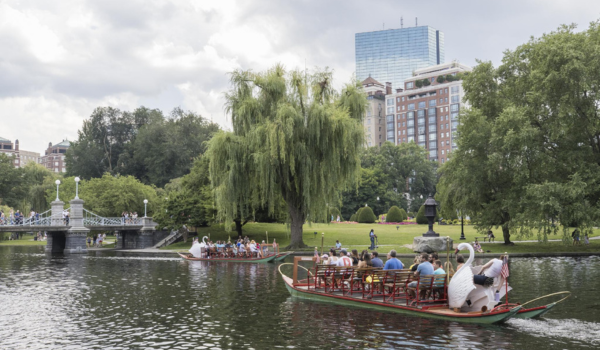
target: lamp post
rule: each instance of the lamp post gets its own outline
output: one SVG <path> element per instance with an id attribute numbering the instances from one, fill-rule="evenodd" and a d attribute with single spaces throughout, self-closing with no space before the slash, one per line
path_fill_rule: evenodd
<path id="1" fill-rule="evenodd" d="M 75 177 L 74 181 L 76 182 L 76 194 L 75 199 L 79 199 L 78 194 L 78 183 L 80 182 L 80 178 L 79 177 Z"/>
<path id="2" fill-rule="evenodd" d="M 143 202 L 144 202 L 145 209 L 145 213 L 144 217 L 147 217 L 147 206 L 148 200 L 146 199 L 145 198 Z"/>
<path id="3" fill-rule="evenodd" d="M 57 187 L 57 194 L 56 201 L 59 201 L 59 186 L 61 182 L 60 180 L 56 180 L 55 183 Z"/>
<path id="4" fill-rule="evenodd" d="M 437 204 L 436 202 L 430 194 L 424 204 L 425 210 L 425 216 L 427 217 L 429 226 L 429 231 L 422 235 L 425 237 L 439 237 L 439 234 L 435 233 L 433 230 L 433 222 L 436 214 L 436 210 Z"/>
<path id="5" fill-rule="evenodd" d="M 462 210 L 461 211 L 461 235 L 460 240 L 466 240 L 464 233 L 464 214 Z"/>

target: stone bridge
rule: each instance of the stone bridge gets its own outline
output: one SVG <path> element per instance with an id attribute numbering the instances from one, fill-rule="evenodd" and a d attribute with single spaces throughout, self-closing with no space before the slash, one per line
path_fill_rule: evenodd
<path id="1" fill-rule="evenodd" d="M 72 199 L 68 210 L 70 213 L 68 221 L 63 218 L 64 202 L 58 200 L 51 202 L 51 209 L 36 218 L 27 218 L 17 223 L 6 223 L 0 226 L 0 232 L 25 232 L 38 231 L 47 232 L 47 243 L 45 251 L 49 253 L 87 253 L 86 237 L 90 231 L 111 231 L 118 232 L 118 239 L 115 248 L 132 249 L 138 249 L 152 247 L 156 240 L 154 236 L 156 224 L 150 217 L 123 219 L 125 218 L 108 218 L 99 216 L 83 208 L 84 201 L 80 199 Z"/>

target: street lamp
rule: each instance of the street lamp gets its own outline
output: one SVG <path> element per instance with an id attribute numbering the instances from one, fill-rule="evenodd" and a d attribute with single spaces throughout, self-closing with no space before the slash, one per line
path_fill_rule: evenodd
<path id="1" fill-rule="evenodd" d="M 146 199 L 145 198 L 143 202 L 144 202 L 145 209 L 145 213 L 144 217 L 147 217 L 147 206 L 148 200 Z"/>
<path id="2" fill-rule="evenodd" d="M 422 235 L 425 237 L 439 237 L 439 234 L 435 233 L 433 230 L 433 221 L 435 217 L 437 204 L 436 202 L 430 194 L 427 200 L 426 200 L 424 204 L 425 210 L 425 216 L 427 217 L 429 225 L 429 231 Z"/>
<path id="3" fill-rule="evenodd" d="M 57 187 L 57 194 L 56 201 L 59 201 L 59 186 L 61 182 L 60 180 L 56 180 L 55 183 Z"/>
<path id="4" fill-rule="evenodd" d="M 74 181 L 76 182 L 76 194 L 75 199 L 79 199 L 78 194 L 78 183 L 80 182 L 80 178 L 79 177 L 75 177 Z"/>
<path id="5" fill-rule="evenodd" d="M 460 240 L 466 240 L 464 233 L 464 214 L 462 210 L 461 211 L 461 235 Z"/>

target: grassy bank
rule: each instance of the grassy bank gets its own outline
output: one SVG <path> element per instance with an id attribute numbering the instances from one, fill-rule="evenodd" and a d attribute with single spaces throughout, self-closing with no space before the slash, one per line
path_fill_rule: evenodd
<path id="1" fill-rule="evenodd" d="M 428 230 L 426 225 L 402 225 L 398 228 L 393 225 L 365 224 L 313 224 L 304 226 L 303 240 L 312 250 L 316 246 L 321 248 L 321 236 L 324 232 L 324 247 L 332 247 L 338 239 L 344 247 L 361 250 L 366 249 L 370 244 L 368 233 L 372 228 L 378 237 L 380 251 L 386 252 L 394 248 L 401 253 L 409 253 L 413 251 L 405 246 L 412 244 L 414 237 L 421 235 Z M 537 243 L 518 243 L 513 246 L 506 246 L 502 244 L 489 244 L 480 239 L 483 249 L 495 253 L 503 252 L 516 253 L 547 252 L 600 252 L 600 241 L 592 240 L 588 246 L 581 245 L 577 246 L 565 245 L 561 242 Z M 270 242 L 275 238 L 280 245 L 284 247 L 289 244 L 289 231 L 284 224 L 247 223 L 243 228 L 244 234 L 257 241 L 266 240 L 266 231 Z M 226 232 L 222 224 L 199 229 L 199 237 L 210 236 L 211 241 L 226 240 L 230 237 L 236 239 L 236 232 Z M 443 236 L 450 236 L 456 243 L 460 243 L 461 225 L 435 225 L 434 230 Z M 476 231 L 473 226 L 467 225 L 464 229 L 466 242 L 471 242 L 482 235 Z M 185 243 L 179 242 L 163 249 L 189 249 L 192 241 Z M 493 231 L 497 241 L 502 241 L 502 234 L 500 229 Z M 513 235 L 510 240 L 535 240 L 535 238 L 517 237 Z M 560 235 L 550 235 L 548 239 L 561 239 Z M 598 235 L 599 231 L 595 230 L 594 236 Z M 317 232 L 316 237 L 313 232 Z"/>

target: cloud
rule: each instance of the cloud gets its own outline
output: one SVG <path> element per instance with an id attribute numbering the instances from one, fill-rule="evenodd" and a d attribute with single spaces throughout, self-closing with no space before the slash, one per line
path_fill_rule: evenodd
<path id="1" fill-rule="evenodd" d="M 446 61 L 457 59 L 472 66 L 477 58 L 492 61 L 499 65 L 504 50 L 514 48 L 535 36 L 554 30 L 562 23 L 578 23 L 581 30 L 600 14 L 600 2 L 589 0 L 570 1 L 508 0 L 502 2 L 444 1 L 413 2 L 383 1 L 267 1 L 123 0 L 86 1 L 0 0 L 0 46 L 3 50 L 0 62 L 0 136 L 20 140 L 22 149 L 43 152 L 49 142 L 57 142 L 66 137 L 74 139 L 83 122 L 96 107 L 108 105 L 130 110 L 142 104 L 168 112 L 176 106 L 196 111 L 228 128 L 230 124 L 223 110 L 223 94 L 229 87 L 228 72 L 237 69 L 264 70 L 279 62 L 289 69 L 327 66 L 334 70 L 337 87 L 350 80 L 354 70 L 354 33 L 399 27 L 402 16 L 405 27 L 414 25 L 414 18 L 419 17 L 419 25 L 430 25 L 445 32 Z"/>

